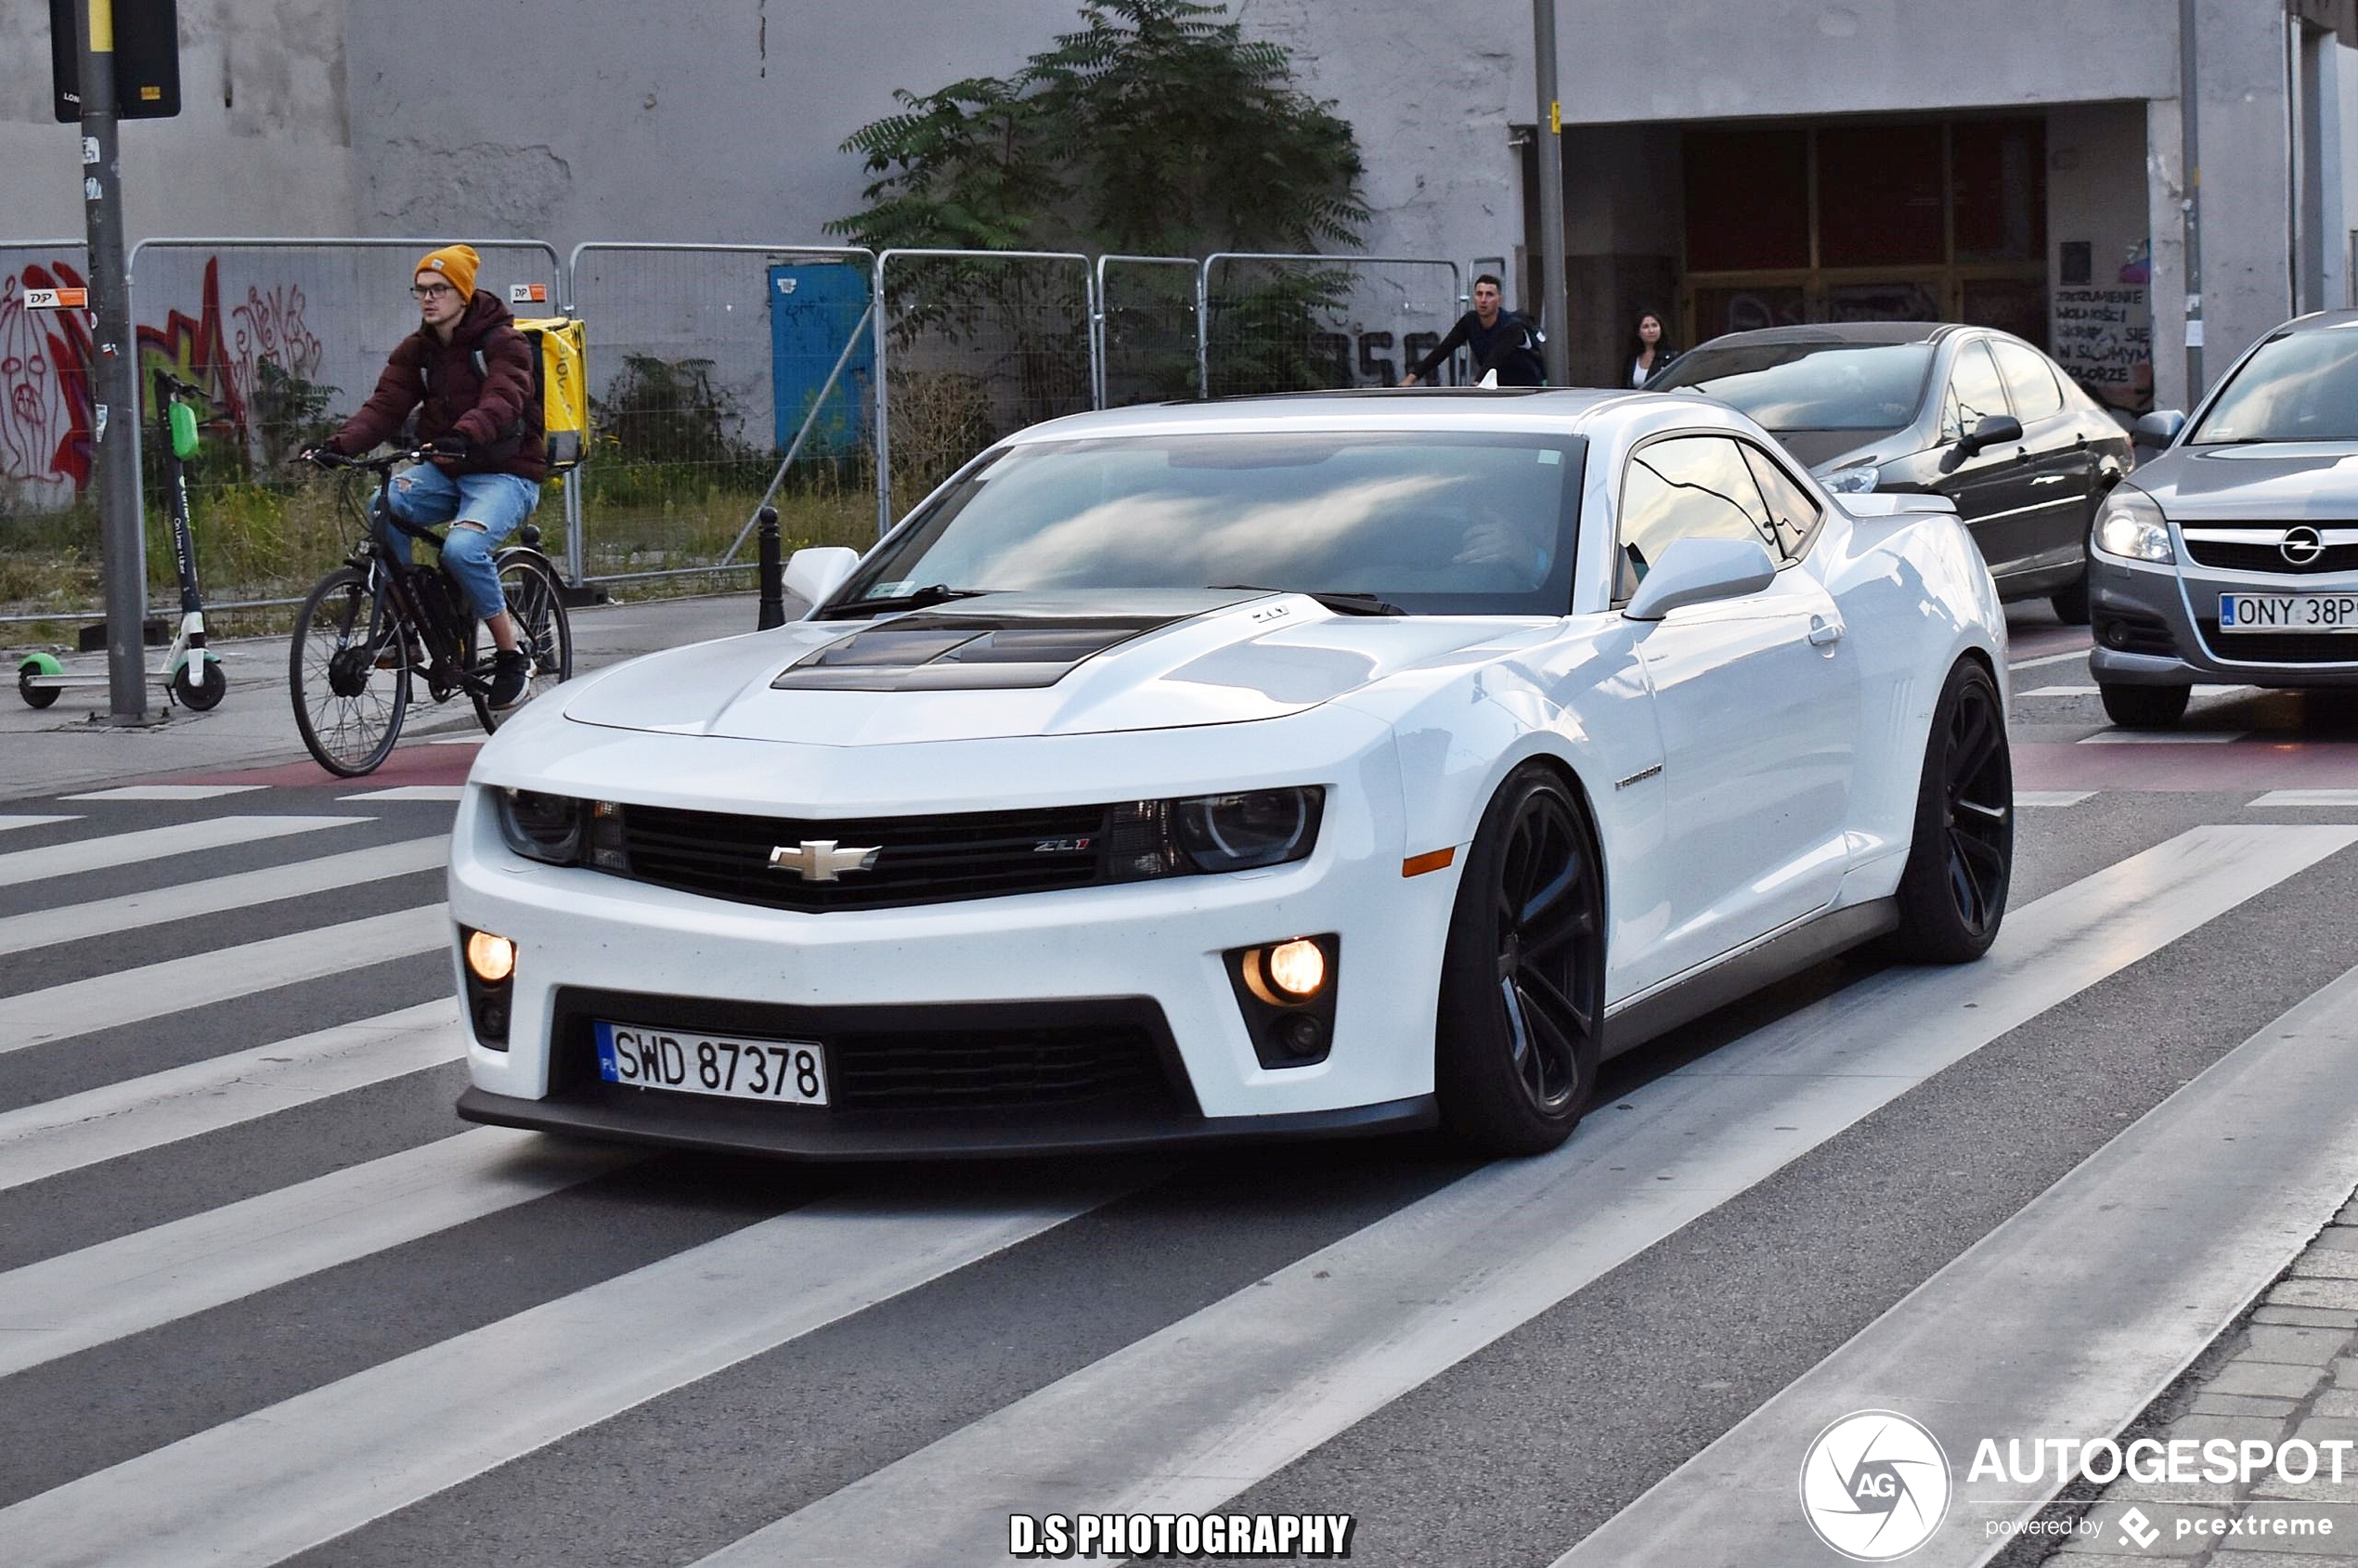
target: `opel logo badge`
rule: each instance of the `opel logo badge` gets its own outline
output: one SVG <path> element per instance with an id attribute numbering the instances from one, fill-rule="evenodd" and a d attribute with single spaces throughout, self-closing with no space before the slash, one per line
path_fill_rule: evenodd
<path id="1" fill-rule="evenodd" d="M 803 841 L 795 847 L 773 847 L 768 861 L 771 869 L 793 872 L 807 882 L 836 882 L 843 873 L 874 869 L 882 847 L 839 847 L 837 840 Z"/>
<path id="2" fill-rule="evenodd" d="M 2315 528 L 2303 525 L 2288 529 L 2280 543 L 2280 553 L 2290 565 L 2300 566 L 2313 563 L 2323 554 L 2326 548 L 2321 535 Z"/>

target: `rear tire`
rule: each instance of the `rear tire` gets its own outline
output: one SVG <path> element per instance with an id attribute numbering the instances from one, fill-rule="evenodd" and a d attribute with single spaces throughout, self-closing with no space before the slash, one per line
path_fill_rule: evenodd
<path id="1" fill-rule="evenodd" d="M 1986 952 L 1999 930 L 2010 885 L 2014 816 L 2010 750 L 1994 679 L 1980 663 L 1967 657 L 1952 668 L 1935 710 L 1923 767 L 1910 852 L 1897 894 L 1900 923 L 1891 941 L 1895 952 L 1906 962 L 1951 964 L 1973 960 Z"/>
<path id="2" fill-rule="evenodd" d="M 1534 1155 L 1561 1144 L 1594 1096 L 1601 1035 L 1605 949 L 1601 863 L 1592 825 L 1582 804 L 1557 773 L 1528 765 L 1510 775 L 1488 807 L 1466 861 L 1442 961 L 1434 1076 L 1442 1120 L 1448 1135 L 1470 1151 L 1486 1156 Z"/>
<path id="3" fill-rule="evenodd" d="M 35 709 L 44 709 L 54 704 L 60 694 L 60 688 L 35 686 L 32 680 L 38 675 L 58 673 L 57 669 L 48 667 L 56 663 L 40 655 L 26 658 L 19 666 L 18 673 L 19 695 L 28 706 Z"/>
<path id="4" fill-rule="evenodd" d="M 2141 730 L 2161 730 L 2175 727 L 2185 712 L 2191 694 L 2191 686 L 2142 686 L 2111 684 L 2099 682 L 2099 693 L 2107 717 L 2119 727 Z"/>
<path id="5" fill-rule="evenodd" d="M 359 570 L 346 566 L 328 573 L 313 589 L 298 612 L 290 650 L 291 692 L 299 732 L 310 755 L 327 771 L 341 777 L 361 777 L 380 766 L 398 740 L 409 698 L 410 676 L 401 628 L 387 607 L 378 605 Z M 391 649 L 390 668 L 375 667 L 380 653 Z"/>
<path id="6" fill-rule="evenodd" d="M 468 688 L 481 725 L 490 732 L 547 689 L 570 678 L 574 650 L 561 586 L 554 571 L 536 551 L 513 550 L 503 552 L 496 564 L 503 594 L 520 645 L 533 662 L 524 698 L 506 710 L 490 707 L 486 688 L 490 678 L 490 654 Z"/>

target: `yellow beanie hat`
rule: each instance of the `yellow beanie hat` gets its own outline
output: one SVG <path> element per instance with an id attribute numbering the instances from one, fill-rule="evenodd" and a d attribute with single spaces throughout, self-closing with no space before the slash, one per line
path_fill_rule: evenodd
<path id="1" fill-rule="evenodd" d="M 443 274 L 458 292 L 462 302 L 472 296 L 480 259 L 473 248 L 464 244 L 452 244 L 429 253 L 417 263 L 416 272 L 434 272 Z"/>

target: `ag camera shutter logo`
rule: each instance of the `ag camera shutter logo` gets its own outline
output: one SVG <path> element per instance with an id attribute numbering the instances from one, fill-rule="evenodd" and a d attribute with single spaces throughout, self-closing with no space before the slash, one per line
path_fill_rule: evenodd
<path id="1" fill-rule="evenodd" d="M 1867 1409 L 1840 1419 L 1822 1431 L 1808 1448 L 1800 1471 L 1800 1495 L 1805 1515 L 1819 1538 L 1833 1551 L 1855 1562 L 1880 1562 L 1901 1558 L 1925 1543 L 1942 1522 L 1951 1498 L 1950 1471 L 1938 1441 L 1923 1425 L 1898 1412 Z"/>

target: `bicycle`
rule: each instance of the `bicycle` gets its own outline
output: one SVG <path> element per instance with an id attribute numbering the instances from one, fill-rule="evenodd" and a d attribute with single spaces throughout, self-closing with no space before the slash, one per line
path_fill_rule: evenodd
<path id="1" fill-rule="evenodd" d="M 477 623 L 462 588 L 440 567 L 400 562 L 373 525 L 377 520 L 441 550 L 446 532 L 402 520 L 392 512 L 390 497 L 394 470 L 428 454 L 408 451 L 380 458 L 349 458 L 322 450 L 308 460 L 340 471 L 339 504 L 360 526 L 361 538 L 346 560 L 316 583 L 298 612 L 290 654 L 291 687 L 298 730 L 310 755 L 328 771 L 345 778 L 365 775 L 382 764 L 398 739 L 418 679 L 436 704 L 466 693 L 486 732 L 539 692 L 570 677 L 574 647 L 557 572 L 538 548 L 540 532 L 528 522 L 492 557 L 510 614 L 531 666 L 525 697 L 506 711 L 490 707 L 493 658 L 477 654 Z M 378 475 L 376 493 L 364 509 L 352 480 L 359 471 Z"/>

